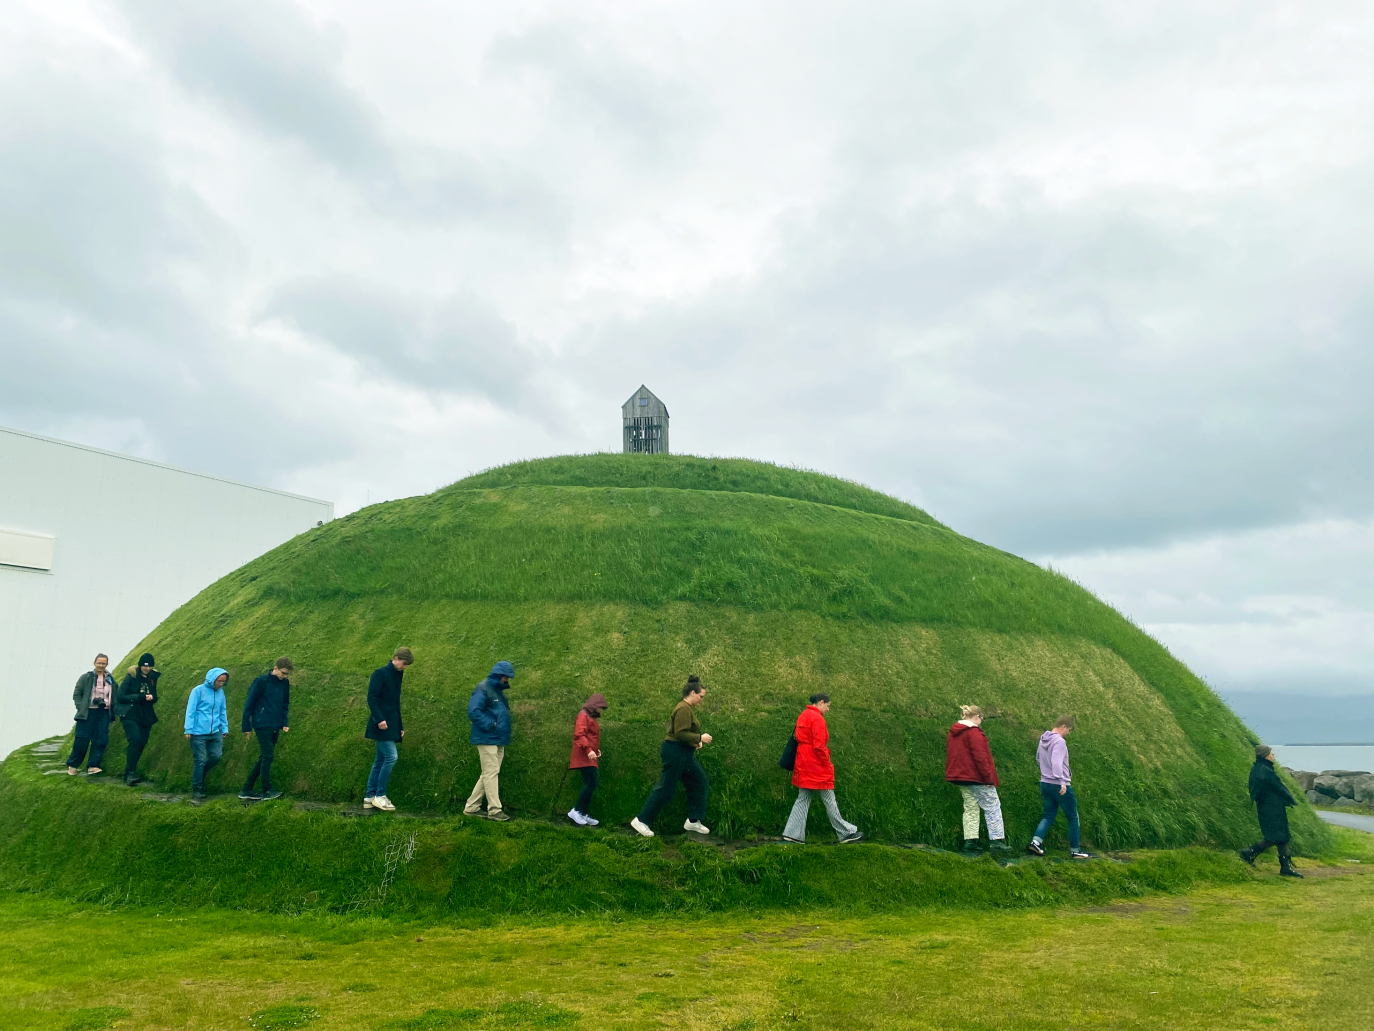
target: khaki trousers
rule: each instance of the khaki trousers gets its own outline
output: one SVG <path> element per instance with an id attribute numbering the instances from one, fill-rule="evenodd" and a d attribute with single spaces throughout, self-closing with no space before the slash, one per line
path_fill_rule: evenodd
<path id="1" fill-rule="evenodd" d="M 481 812 L 481 802 L 485 796 L 488 814 L 503 811 L 499 795 L 499 774 L 504 756 L 505 746 L 495 745 L 476 745 L 480 763 L 481 773 L 465 805 L 465 814 L 475 814 Z"/>

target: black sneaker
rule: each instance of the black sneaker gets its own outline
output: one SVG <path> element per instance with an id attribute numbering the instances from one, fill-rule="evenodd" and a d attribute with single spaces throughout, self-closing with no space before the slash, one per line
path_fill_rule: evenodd
<path id="1" fill-rule="evenodd" d="M 486 818 L 493 821 L 504 822 L 509 822 L 512 818 L 503 811 L 498 810 L 494 812 L 488 811 L 486 814 Z"/>
<path id="2" fill-rule="evenodd" d="M 857 831 L 839 840 L 839 844 L 854 843 L 863 840 L 864 836 L 861 831 Z"/>
<path id="3" fill-rule="evenodd" d="M 238 794 L 238 798 L 242 800 L 251 801 L 263 800 L 264 796 L 255 792 L 245 789 Z"/>
<path id="4" fill-rule="evenodd" d="M 990 851 L 998 853 L 1010 853 L 1012 850 L 1011 846 L 1003 839 L 997 839 L 990 842 Z"/>
<path id="5" fill-rule="evenodd" d="M 965 839 L 959 853 L 968 856 L 978 856 L 982 854 L 982 850 L 977 839 Z"/>
<path id="6" fill-rule="evenodd" d="M 1030 854 L 1037 856 L 1042 856 L 1046 855 L 1044 847 L 1038 842 L 1033 839 L 1027 847 L 1026 851 Z"/>
<path id="7" fill-rule="evenodd" d="M 1072 849 L 1070 852 L 1070 858 L 1078 860 L 1086 860 L 1094 858 L 1092 854 L 1080 848 L 1081 849 Z"/>
<path id="8" fill-rule="evenodd" d="M 279 791 L 270 791 L 258 796 L 263 800 L 274 800 L 283 797 L 283 793 Z"/>
<path id="9" fill-rule="evenodd" d="M 193 791 L 191 798 L 192 803 L 197 805 L 201 804 L 207 800 L 208 796 L 206 793 Z"/>

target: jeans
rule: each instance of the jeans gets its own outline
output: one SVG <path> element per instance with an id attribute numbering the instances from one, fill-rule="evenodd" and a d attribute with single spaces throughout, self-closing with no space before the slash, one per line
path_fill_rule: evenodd
<path id="1" fill-rule="evenodd" d="M 193 761 L 192 789 L 194 794 L 205 794 L 205 779 L 222 758 L 223 744 L 223 734 L 205 734 L 203 735 L 192 735 L 190 739 Z"/>
<path id="2" fill-rule="evenodd" d="M 376 754 L 367 783 L 365 798 L 372 798 L 386 795 L 389 779 L 398 758 L 397 741 L 375 740 Z"/>
<path id="3" fill-rule="evenodd" d="M 471 816 L 481 812 L 481 803 L 485 796 L 488 815 L 503 811 L 499 793 L 499 774 L 503 761 L 506 745 L 476 745 L 480 766 L 479 777 L 465 805 L 464 811 Z"/>
<path id="4" fill-rule="evenodd" d="M 583 782 L 583 786 L 574 809 L 584 815 L 589 815 L 589 807 L 598 782 L 598 769 L 594 766 L 578 768 Z"/>
<path id="5" fill-rule="evenodd" d="M 136 777 L 138 764 L 149 740 L 151 727 L 139 724 L 133 718 L 125 717 L 120 720 L 127 740 L 125 772 L 125 780 Z"/>
<path id="6" fill-rule="evenodd" d="M 280 728 L 254 728 L 260 750 L 260 757 L 249 773 L 243 789 L 245 793 L 249 793 L 260 774 L 262 791 L 266 794 L 272 791 L 270 773 Z"/>
<path id="7" fill-rule="evenodd" d="M 662 774 L 637 817 L 641 822 L 650 826 L 675 795 L 680 780 L 687 788 L 689 821 L 703 821 L 706 812 L 709 787 L 707 775 L 697 759 L 695 747 L 666 739 L 659 750 L 663 766 Z"/>
<path id="8" fill-rule="evenodd" d="M 1034 831 L 1034 839 L 1042 844 L 1061 807 L 1067 819 L 1069 843 L 1072 850 L 1078 850 L 1081 844 L 1080 831 L 1080 823 L 1075 794 L 1071 786 L 1067 787 L 1061 796 L 1059 785 L 1041 782 L 1040 791 L 1042 802 L 1042 818 Z"/>
<path id="9" fill-rule="evenodd" d="M 790 814 L 783 832 L 784 837 L 798 841 L 804 841 L 806 837 L 807 818 L 813 794 L 820 796 L 831 825 L 838 838 L 842 840 L 855 833 L 858 828 L 844 820 L 838 809 L 833 789 L 813 789 L 799 788 L 799 793 Z"/>
<path id="10" fill-rule="evenodd" d="M 79 767 L 85 758 L 89 746 L 89 759 L 88 768 L 101 766 L 108 743 L 108 737 L 110 722 L 110 712 L 108 708 L 99 710 L 89 709 L 87 719 L 77 720 L 72 751 L 67 761 L 68 767 Z"/>
<path id="11" fill-rule="evenodd" d="M 995 786 L 984 784 L 958 785 L 963 799 L 963 836 L 966 841 L 976 841 L 979 836 L 979 812 L 982 811 L 985 817 L 989 839 L 995 841 L 1002 840 L 1006 837 L 999 797 Z"/>

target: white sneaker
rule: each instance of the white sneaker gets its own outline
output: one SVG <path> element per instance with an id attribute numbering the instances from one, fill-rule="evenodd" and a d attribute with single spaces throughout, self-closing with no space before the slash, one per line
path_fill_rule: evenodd
<path id="1" fill-rule="evenodd" d="M 631 827 L 642 836 L 647 837 L 654 837 L 655 833 L 636 816 L 631 822 Z"/>
<path id="2" fill-rule="evenodd" d="M 396 808 L 387 796 L 376 796 L 373 800 L 374 807 L 386 811 L 392 811 Z"/>
<path id="3" fill-rule="evenodd" d="M 698 821 L 687 820 L 683 825 L 685 831 L 706 835 L 710 833 L 709 828 Z"/>
<path id="4" fill-rule="evenodd" d="M 568 811 L 567 816 L 571 821 L 580 826 L 588 826 L 588 819 L 582 815 L 579 811 L 574 808 Z"/>
<path id="5" fill-rule="evenodd" d="M 362 806 L 365 810 L 374 808 L 374 797 L 368 797 L 363 800 Z"/>
<path id="6" fill-rule="evenodd" d="M 599 821 L 589 816 L 584 814 L 583 817 L 586 825 L 591 826 L 599 826 Z"/>

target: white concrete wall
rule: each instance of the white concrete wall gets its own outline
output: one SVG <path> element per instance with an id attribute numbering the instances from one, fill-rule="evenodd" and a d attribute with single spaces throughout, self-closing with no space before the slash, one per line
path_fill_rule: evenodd
<path id="1" fill-rule="evenodd" d="M 0 427 L 0 530 L 11 531 L 12 561 L 32 561 L 14 533 L 54 538 L 50 571 L 0 564 L 0 758 L 24 743 L 69 730 L 72 721 L 71 688 L 98 651 L 108 653 L 115 664 L 166 616 L 218 578 L 333 515 L 332 503 L 181 470 L 157 463 Z"/>

